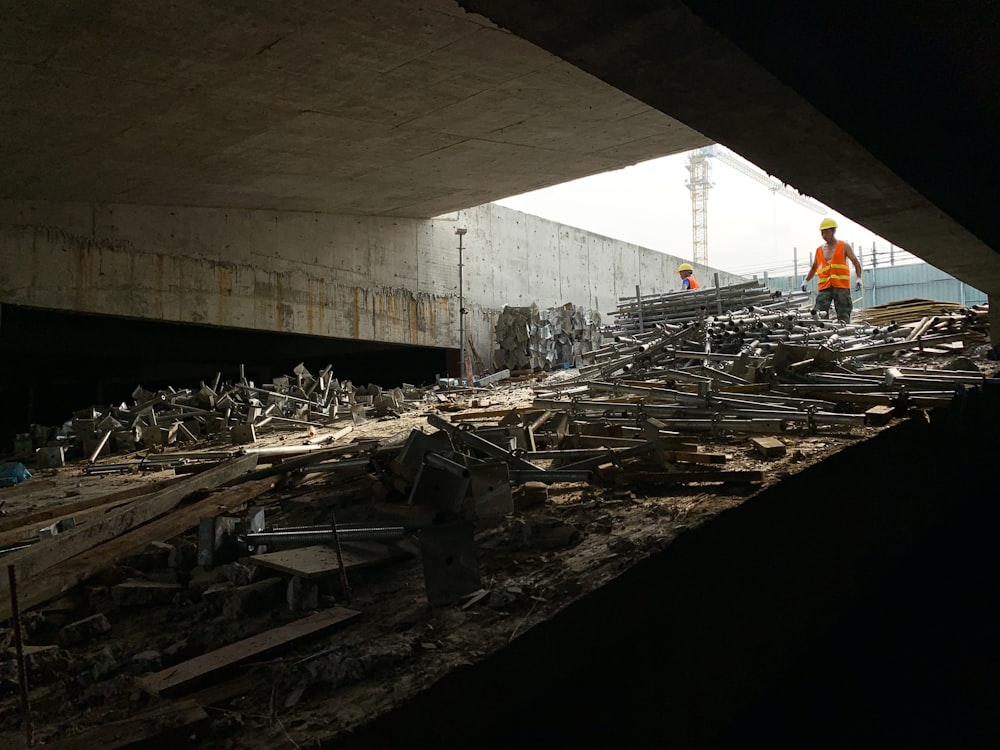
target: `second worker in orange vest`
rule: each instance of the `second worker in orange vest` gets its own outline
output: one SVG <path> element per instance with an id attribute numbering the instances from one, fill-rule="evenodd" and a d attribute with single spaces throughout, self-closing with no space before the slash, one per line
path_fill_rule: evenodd
<path id="1" fill-rule="evenodd" d="M 685 263 L 678 266 L 678 273 L 682 280 L 682 290 L 695 290 L 701 288 L 699 284 L 693 275 L 693 267 L 689 264 Z"/>
<path id="2" fill-rule="evenodd" d="M 857 275 L 856 289 L 861 289 L 862 266 L 849 244 L 835 239 L 837 224 L 832 218 L 824 218 L 820 225 L 820 231 L 825 243 L 817 248 L 813 263 L 802 284 L 802 290 L 806 291 L 807 282 L 815 275 L 818 279 L 818 291 L 813 313 L 826 314 L 832 301 L 838 321 L 850 323 L 853 304 L 851 296 L 850 269 L 846 262 L 851 261 Z"/>

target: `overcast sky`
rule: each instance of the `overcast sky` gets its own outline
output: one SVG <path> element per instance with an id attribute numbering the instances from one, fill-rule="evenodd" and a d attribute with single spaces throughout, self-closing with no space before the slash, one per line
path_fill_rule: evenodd
<path id="1" fill-rule="evenodd" d="M 692 256 L 692 218 L 686 154 L 679 154 L 498 201 L 497 204 L 690 260 Z M 715 185 L 708 192 L 708 264 L 738 274 L 792 274 L 794 248 L 798 248 L 798 274 L 806 273 L 816 247 L 822 242 L 818 227 L 825 214 L 816 213 L 781 195 L 713 158 L 710 178 Z M 889 247 L 889 242 L 827 207 L 826 215 L 838 220 L 838 237 L 864 249 L 863 262 L 874 241 L 882 251 Z"/>

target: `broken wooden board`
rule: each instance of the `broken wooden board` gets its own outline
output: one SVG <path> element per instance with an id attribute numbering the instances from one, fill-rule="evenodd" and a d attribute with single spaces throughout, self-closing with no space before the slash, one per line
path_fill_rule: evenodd
<path id="1" fill-rule="evenodd" d="M 102 750 L 125 750 L 129 748 L 151 748 L 184 746 L 191 726 L 207 719 L 208 715 L 202 706 L 193 700 L 184 700 L 149 710 L 123 720 L 106 723 L 68 738 L 45 743 L 45 747 L 60 750 L 95 748 Z"/>
<path id="2" fill-rule="evenodd" d="M 64 503 L 53 505 L 51 499 L 46 498 L 46 507 L 39 510 L 21 514 L 16 513 L 8 517 L 0 518 L 0 532 L 4 533 L 3 539 L 7 539 L 7 531 L 15 534 L 14 538 L 24 537 L 22 531 L 28 527 L 37 532 L 37 526 L 45 522 L 59 520 L 79 512 L 107 505 L 115 504 L 164 489 L 177 480 L 171 479 L 136 486 L 110 493 L 102 493 L 93 497 L 82 499 L 72 499 Z M 31 487 L 32 491 L 38 489 L 40 493 L 56 483 L 50 480 L 39 487 Z M 22 488 L 28 484 L 18 485 Z M 0 498 L 7 497 L 4 493 Z"/>
<path id="3" fill-rule="evenodd" d="M 865 411 L 865 416 L 866 424 L 874 426 L 881 426 L 886 424 L 891 420 L 895 410 L 894 406 L 886 405 L 875 405 Z"/>
<path id="4" fill-rule="evenodd" d="M 691 451 L 684 451 L 668 450 L 664 452 L 664 459 L 668 461 L 708 464 L 716 464 L 725 463 L 728 459 L 727 454 L 710 453 L 706 453 Z"/>
<path id="5" fill-rule="evenodd" d="M 159 482 L 131 488 L 117 492 L 33 513 L 22 517 L 22 523 L 0 532 L 0 547 L 39 540 L 40 527 L 71 518 L 77 526 L 102 517 L 130 503 L 135 499 L 163 489 L 176 480 L 168 482 Z"/>
<path id="6" fill-rule="evenodd" d="M 620 474 L 614 477 L 617 485 L 644 484 L 701 483 L 741 482 L 760 483 L 764 478 L 764 471 L 661 471 L 659 472 L 633 472 Z"/>
<path id="7" fill-rule="evenodd" d="M 16 572 L 22 601 L 33 587 L 30 582 L 55 565 L 118 536 L 171 510 L 197 491 L 212 488 L 245 474 L 256 466 L 257 456 L 251 455 L 234 459 L 203 473 L 183 479 L 157 492 L 142 496 L 127 505 L 87 524 L 34 544 L 30 548 L 5 557 L 5 564 L 16 566 Z M 10 616 L 10 590 L 8 578 L 3 576 L 0 580 L 0 621 Z"/>
<path id="8" fill-rule="evenodd" d="M 275 628 L 137 679 L 137 685 L 150 694 L 169 697 L 186 694 L 212 681 L 221 679 L 224 674 L 241 663 L 330 630 L 360 615 L 359 611 L 341 607 L 334 607 L 279 627 Z"/>
<path id="9" fill-rule="evenodd" d="M 785 444 L 779 439 L 771 437 L 754 437 L 749 439 L 756 452 L 765 458 L 777 458 L 785 455 L 787 451 Z"/>
<path id="10" fill-rule="evenodd" d="M 314 545 L 305 547 L 250 556 L 246 558 L 246 562 L 277 570 L 281 572 L 308 578 L 319 578 L 339 574 L 339 565 L 335 549 L 326 545 Z M 342 553 L 345 569 L 349 571 L 390 561 L 405 555 L 400 551 L 381 544 L 365 545 L 354 542 L 348 543 L 342 542 Z"/>
<path id="11" fill-rule="evenodd" d="M 27 585 L 19 585 L 19 605 L 23 610 L 56 598 L 91 576 L 112 565 L 117 559 L 141 550 L 151 542 L 170 539 L 198 525 L 200 518 L 234 510 L 267 491 L 274 484 L 272 479 L 262 479 L 233 488 L 213 493 L 206 498 L 109 540 L 99 543 L 71 558 L 59 561 Z M 10 602 L 0 601 L 0 617 L 8 615 Z M 54 538 L 60 540 L 65 534 Z"/>

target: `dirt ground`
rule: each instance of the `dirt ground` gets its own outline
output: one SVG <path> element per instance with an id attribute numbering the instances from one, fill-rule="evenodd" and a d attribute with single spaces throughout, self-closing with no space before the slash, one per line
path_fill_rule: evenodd
<path id="1" fill-rule="evenodd" d="M 763 470 L 765 482 L 635 487 L 581 483 L 549 485 L 545 499 L 531 505 L 522 487 L 514 490 L 519 510 L 498 519 L 478 522 L 475 537 L 482 591 L 446 606 L 431 607 L 426 600 L 422 563 L 415 554 L 348 573 L 349 602 L 337 575 L 319 581 L 313 606 L 291 612 L 285 594 L 290 576 L 239 561 L 208 571 L 179 563 L 181 549 L 190 552 L 197 538 L 193 531 L 169 542 L 174 551 L 168 563 L 139 570 L 124 562 L 94 578 L 64 598 L 21 615 L 27 644 L 36 651 L 29 656 L 31 718 L 36 746 L 89 737 L 84 732 L 114 728 L 116 722 L 172 705 L 171 699 L 151 696 L 136 684 L 140 676 L 332 606 L 346 606 L 361 613 L 338 629 L 242 666 L 220 683 L 193 696 L 207 715 L 182 729 L 182 744 L 219 748 L 334 747 L 336 737 L 391 709 L 458 666 L 476 662 L 666 545 L 686 530 L 703 524 L 768 486 L 883 428 L 821 428 L 815 434 L 793 429 L 779 435 L 789 449 L 781 458 L 763 459 L 744 436 L 697 440 L 702 452 L 726 454 L 725 470 Z M 301 486 L 277 488 L 260 499 L 270 523 L 290 526 L 329 523 L 335 509 L 337 521 L 372 520 L 374 477 L 363 472 L 314 476 Z M 170 477 L 169 471 L 97 476 L 84 475 L 82 461 L 59 469 L 37 471 L 31 481 L 0 493 L 5 518 Z M 552 380 L 503 385 L 486 391 L 451 395 L 447 405 L 426 401 L 391 419 L 368 421 L 337 443 L 368 438 L 400 442 L 413 430 L 435 432 L 426 419 L 428 411 L 448 416 L 529 406 L 537 388 L 552 385 Z M 5 661 L 0 668 L 0 738 L 14 748 L 24 735 L 11 629 L 2 631 Z M 280 578 L 280 594 L 265 606 L 220 608 L 203 594 L 210 585 L 255 586 L 268 577 Z M 134 607 L 115 602 L 111 589 L 127 579 L 178 583 L 177 593 L 164 603 Z M 78 644 L 60 635 L 65 626 L 95 614 L 104 614 L 111 628 Z M 307 436 L 300 431 L 265 435 L 260 445 L 299 445 Z M 157 719 L 157 734 L 177 721 L 175 711 Z M 405 503 L 405 498 L 383 492 L 377 503 Z"/>

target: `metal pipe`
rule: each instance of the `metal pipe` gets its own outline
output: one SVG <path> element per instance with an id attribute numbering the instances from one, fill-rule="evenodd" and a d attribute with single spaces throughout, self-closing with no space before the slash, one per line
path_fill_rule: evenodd
<path id="1" fill-rule="evenodd" d="M 367 468 L 371 462 L 370 456 L 351 459 L 345 459 L 334 462 L 308 465 L 296 470 L 296 473 L 303 473 L 301 474 L 313 473 L 334 472 L 354 468 Z"/>
<path id="2" fill-rule="evenodd" d="M 462 382 L 466 378 L 465 357 L 464 301 L 463 262 L 463 238 L 468 229 L 459 226 L 455 231 L 459 239 L 459 261 L 458 265 L 459 277 L 459 325 L 460 349 L 459 382 Z M 471 385 L 471 383 L 466 383 L 466 385 Z"/>
<path id="3" fill-rule="evenodd" d="M 346 603 L 350 604 L 351 600 L 351 592 L 346 571 L 341 544 L 341 535 L 337 525 L 335 516 L 331 511 L 331 528 L 338 565 L 339 572 L 343 593 Z"/>
<path id="4" fill-rule="evenodd" d="M 89 463 L 94 463 L 106 444 L 107 444 L 111 434 L 111 430 L 105 430 L 97 446 L 93 451 L 88 459 Z"/>
<path id="5" fill-rule="evenodd" d="M 536 466 L 525 460 L 514 455 L 509 451 L 481 437 L 470 431 L 460 429 L 435 414 L 427 414 L 427 420 L 431 425 L 447 432 L 454 439 L 469 447 L 479 451 L 492 458 L 507 462 L 514 468 L 533 470 L 541 470 L 541 467 Z"/>
<path id="6" fill-rule="evenodd" d="M 538 470 L 510 469 L 509 473 L 510 481 L 514 483 L 523 483 L 534 481 L 546 483 L 569 482 L 588 482 L 592 481 L 593 476 L 591 471 L 583 471 L 575 470 L 569 471 L 556 469 L 552 470 L 536 469 Z"/>
<path id="7" fill-rule="evenodd" d="M 139 467 L 139 464 L 107 464 L 109 465 L 91 466 L 85 467 L 84 472 L 89 475 L 96 474 L 105 474 L 123 472 L 130 472 Z"/>
<path id="8" fill-rule="evenodd" d="M 238 455 L 275 456 L 304 454 L 313 451 L 318 451 L 327 449 L 322 445 L 311 445 L 308 444 L 299 446 L 252 447 L 243 448 L 238 451 Z"/>
<path id="9" fill-rule="evenodd" d="M 578 458 L 576 459 L 588 458 L 600 455 L 604 456 L 607 452 L 607 448 L 583 448 L 579 449 L 558 449 L 529 451 L 526 455 L 531 458 L 545 460 L 567 459 Z"/>
<path id="10" fill-rule="evenodd" d="M 322 529 L 310 530 L 278 531 L 268 531 L 247 533 L 243 538 L 251 546 L 278 544 L 300 544 L 304 545 L 334 541 L 338 538 L 344 541 L 373 540 L 388 540 L 404 538 L 410 532 L 403 526 L 370 527 L 343 529 L 334 531 L 329 525 Z"/>
<path id="11" fill-rule="evenodd" d="M 23 649 L 23 637 L 21 627 L 17 589 L 16 572 L 15 565 L 11 564 L 8 567 L 8 572 L 11 606 L 11 618 L 13 626 L 18 676 L 25 729 L 26 746 L 30 747 L 33 743 L 33 730 L 29 697 L 28 692 L 27 674 Z"/>
<path id="12" fill-rule="evenodd" d="M 729 430 L 737 432 L 776 433 L 785 430 L 784 419 L 732 419 L 728 418 L 714 419 L 668 419 L 659 420 L 669 429 L 701 430 L 710 431 L 716 430 L 720 431 Z"/>

